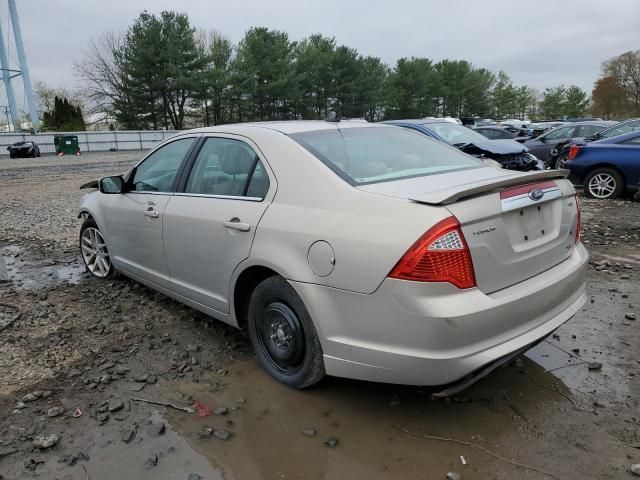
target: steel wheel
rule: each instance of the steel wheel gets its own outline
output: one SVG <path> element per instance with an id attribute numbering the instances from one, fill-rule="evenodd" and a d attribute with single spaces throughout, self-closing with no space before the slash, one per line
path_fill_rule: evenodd
<path id="1" fill-rule="evenodd" d="M 589 179 L 588 186 L 589 192 L 594 198 L 603 199 L 612 197 L 617 188 L 617 179 L 612 175 L 604 171 L 593 176 Z"/>
<path id="2" fill-rule="evenodd" d="M 110 274 L 112 269 L 110 257 L 107 248 L 106 243 L 100 232 L 97 228 L 91 226 L 84 229 L 81 235 L 80 243 L 82 256 L 85 263 L 90 272 L 97 277 L 104 278 Z"/>
<path id="3" fill-rule="evenodd" d="M 272 366 L 284 373 L 293 373 L 299 370 L 304 356 L 305 344 L 302 326 L 295 312 L 288 306 L 281 302 L 276 301 L 267 305 L 261 320 L 257 326 L 259 337 L 260 348 L 269 360 Z"/>

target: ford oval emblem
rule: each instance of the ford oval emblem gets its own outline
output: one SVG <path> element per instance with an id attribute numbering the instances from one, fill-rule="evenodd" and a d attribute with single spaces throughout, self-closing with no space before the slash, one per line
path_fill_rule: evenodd
<path id="1" fill-rule="evenodd" d="M 538 201 L 543 198 L 544 194 L 544 191 L 540 189 L 533 189 L 529 194 L 529 198 L 534 201 Z"/>

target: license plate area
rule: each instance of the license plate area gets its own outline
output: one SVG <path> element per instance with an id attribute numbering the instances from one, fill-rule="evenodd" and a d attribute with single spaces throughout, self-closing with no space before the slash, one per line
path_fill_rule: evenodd
<path id="1" fill-rule="evenodd" d="M 504 224 L 512 246 L 514 251 L 518 252 L 528 250 L 540 246 L 557 238 L 559 234 L 559 228 L 561 223 L 562 203 L 560 199 L 555 201 L 549 201 L 536 205 L 532 205 L 511 211 L 503 215 Z"/>

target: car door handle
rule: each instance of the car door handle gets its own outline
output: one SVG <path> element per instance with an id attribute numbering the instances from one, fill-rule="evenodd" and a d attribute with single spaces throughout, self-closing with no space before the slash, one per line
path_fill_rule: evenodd
<path id="1" fill-rule="evenodd" d="M 150 208 L 149 210 L 144 211 L 144 215 L 153 218 L 158 218 L 160 213 Z"/>
<path id="2" fill-rule="evenodd" d="M 223 222 L 224 227 L 244 232 L 246 232 L 250 231 L 250 225 L 247 223 L 242 222 L 236 217 L 235 217 L 231 219 L 231 220 Z"/>

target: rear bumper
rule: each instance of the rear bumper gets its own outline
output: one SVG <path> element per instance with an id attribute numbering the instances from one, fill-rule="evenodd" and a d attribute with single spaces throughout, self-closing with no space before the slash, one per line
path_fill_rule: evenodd
<path id="1" fill-rule="evenodd" d="M 338 376 L 380 382 L 419 385 L 441 385 L 457 381 L 480 368 L 542 339 L 568 320 L 581 308 L 586 299 L 584 276 L 589 254 L 580 243 L 570 257 L 560 264 L 528 280 L 488 295 L 476 289 L 460 290 L 448 284 L 432 284 L 386 279 L 376 292 L 366 295 L 310 284 L 291 282 L 309 310 L 320 336 L 327 374 Z"/>

